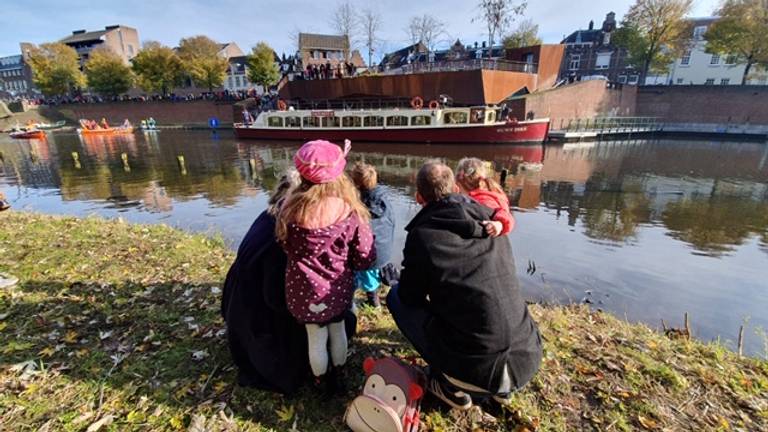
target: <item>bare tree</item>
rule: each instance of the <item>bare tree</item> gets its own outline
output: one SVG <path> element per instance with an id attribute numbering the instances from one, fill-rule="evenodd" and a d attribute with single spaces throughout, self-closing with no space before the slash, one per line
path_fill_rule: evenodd
<path id="1" fill-rule="evenodd" d="M 339 2 L 333 11 L 330 20 L 330 25 L 336 33 L 347 37 L 349 46 L 348 45 L 347 56 L 355 43 L 355 37 L 357 36 L 358 24 L 353 7 L 348 0 L 342 2 Z"/>
<path id="2" fill-rule="evenodd" d="M 488 34 L 488 54 L 491 58 L 492 50 L 496 36 L 504 34 L 505 30 L 514 22 L 516 17 L 522 16 L 527 6 L 527 2 L 524 0 L 520 2 L 513 0 L 479 0 L 477 6 L 481 13 L 471 21 L 480 21 L 486 23 Z"/>
<path id="3" fill-rule="evenodd" d="M 445 24 L 441 21 L 433 16 L 425 13 L 423 16 L 412 16 L 405 30 L 413 44 L 421 42 L 426 46 L 428 51 L 433 50 L 438 38 L 446 34 Z"/>
<path id="4" fill-rule="evenodd" d="M 368 67 L 371 67 L 373 55 L 376 47 L 380 42 L 378 34 L 382 26 L 382 18 L 379 12 L 369 8 L 364 9 L 359 16 L 359 21 L 363 36 L 363 41 L 368 53 Z"/>

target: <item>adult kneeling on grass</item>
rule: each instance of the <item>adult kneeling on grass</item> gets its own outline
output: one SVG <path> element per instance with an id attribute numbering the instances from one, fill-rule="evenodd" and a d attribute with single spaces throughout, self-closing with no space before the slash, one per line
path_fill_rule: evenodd
<path id="1" fill-rule="evenodd" d="M 292 395 L 308 379 L 310 370 L 307 347 L 307 337 L 304 325 L 298 323 L 287 309 L 285 297 L 285 274 L 287 257 L 275 239 L 275 217 L 283 201 L 300 182 L 299 173 L 292 169 L 281 178 L 269 201 L 268 208 L 253 223 L 238 249 L 237 256 L 228 272 L 224 285 L 221 311 L 227 325 L 227 336 L 233 360 L 238 368 L 238 381 L 239 385 Z M 344 315 L 347 336 L 351 337 L 355 333 L 356 317 L 348 310 Z"/>
<path id="2" fill-rule="evenodd" d="M 408 225 L 403 264 L 399 285 L 391 289 L 386 302 L 397 325 L 430 367 L 429 391 L 452 407 L 466 410 L 472 406 L 472 399 L 491 397 L 501 403 L 506 402 L 512 392 L 524 386 L 538 370 L 542 356 L 541 341 L 537 326 L 531 317 L 519 289 L 511 247 L 507 237 L 488 237 L 482 222 L 491 220 L 492 210 L 458 193 L 451 168 L 438 161 L 429 161 L 421 168 L 417 176 L 417 202 L 423 207 Z"/>

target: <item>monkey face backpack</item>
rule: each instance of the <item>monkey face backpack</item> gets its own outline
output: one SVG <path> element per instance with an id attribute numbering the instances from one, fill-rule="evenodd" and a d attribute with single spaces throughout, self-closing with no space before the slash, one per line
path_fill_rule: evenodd
<path id="1" fill-rule="evenodd" d="M 370 357 L 365 359 L 363 366 L 366 378 L 362 393 L 354 399 L 347 409 L 345 416 L 346 424 L 355 432 L 417 432 L 419 428 L 420 403 L 424 393 L 426 378 L 420 370 L 399 360 L 389 357 L 376 360 Z"/>

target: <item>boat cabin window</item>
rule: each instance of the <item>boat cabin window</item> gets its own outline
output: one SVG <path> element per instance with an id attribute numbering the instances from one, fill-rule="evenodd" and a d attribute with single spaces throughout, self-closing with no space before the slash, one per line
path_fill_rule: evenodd
<path id="1" fill-rule="evenodd" d="M 267 118 L 268 122 L 268 126 L 271 127 L 283 127 L 283 118 L 279 116 L 271 116 Z"/>
<path id="2" fill-rule="evenodd" d="M 384 120 L 383 116 L 366 116 L 364 119 L 364 126 L 366 127 L 370 127 L 383 126 L 384 122 Z"/>
<path id="3" fill-rule="evenodd" d="M 492 111 L 490 111 L 486 114 L 486 118 L 487 122 L 494 122 L 495 120 L 495 113 Z"/>
<path id="4" fill-rule="evenodd" d="M 429 116 L 412 116 L 411 119 L 411 125 L 417 126 L 430 125 L 431 123 L 432 118 Z"/>
<path id="5" fill-rule="evenodd" d="M 329 127 L 336 128 L 340 127 L 340 118 L 336 116 L 331 116 L 333 117 L 323 117 L 322 120 L 322 126 L 325 127 Z"/>
<path id="6" fill-rule="evenodd" d="M 468 119 L 467 113 L 462 111 L 456 112 L 448 112 L 444 113 L 443 118 L 443 124 L 466 124 Z"/>
<path id="7" fill-rule="evenodd" d="M 495 112 L 495 120 L 496 122 L 500 122 L 504 120 L 503 118 L 502 120 L 502 111 L 501 109 L 497 109 L 493 112 Z"/>
<path id="8" fill-rule="evenodd" d="M 285 118 L 285 127 L 290 127 L 297 128 L 301 127 L 301 118 L 297 116 L 290 116 Z"/>
<path id="9" fill-rule="evenodd" d="M 362 125 L 362 117 L 356 116 L 344 116 L 346 117 L 342 117 L 342 126 L 345 127 L 361 127 Z"/>
<path id="10" fill-rule="evenodd" d="M 387 126 L 408 126 L 408 117 L 406 116 L 396 115 L 394 116 L 388 116 L 387 119 Z"/>
<path id="11" fill-rule="evenodd" d="M 474 108 L 470 110 L 470 123 L 475 124 L 479 124 L 484 123 L 485 117 L 484 112 L 485 110 L 481 108 L 480 109 L 476 108 Z"/>
<path id="12" fill-rule="evenodd" d="M 306 116 L 304 117 L 303 118 L 303 127 L 306 128 L 319 127 L 320 125 L 320 119 L 319 117 L 311 116 Z"/>

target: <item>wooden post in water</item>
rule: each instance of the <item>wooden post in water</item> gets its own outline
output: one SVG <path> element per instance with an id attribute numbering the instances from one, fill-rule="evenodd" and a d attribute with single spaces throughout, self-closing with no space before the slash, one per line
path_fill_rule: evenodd
<path id="1" fill-rule="evenodd" d="M 74 161 L 74 167 L 77 169 L 81 169 L 81 164 L 79 158 L 79 154 L 76 152 L 72 152 L 71 154 Z"/>
<path id="2" fill-rule="evenodd" d="M 684 317 L 684 324 L 687 335 L 687 338 L 690 339 L 692 335 L 691 329 L 690 328 L 689 317 L 688 312 L 685 312 Z"/>
<path id="3" fill-rule="evenodd" d="M 127 153 L 123 152 L 121 155 L 121 158 L 123 163 L 124 171 L 126 172 L 130 172 L 131 170 L 129 163 L 128 157 Z"/>
<path id="4" fill-rule="evenodd" d="M 177 158 L 178 163 L 180 168 L 181 174 L 185 176 L 187 175 L 187 170 L 185 164 L 185 160 L 183 155 L 178 155 Z"/>
<path id="5" fill-rule="evenodd" d="M 252 159 L 249 159 L 249 164 L 251 172 L 251 178 L 254 179 L 256 178 L 256 174 L 257 168 L 256 160 L 254 158 L 250 158 Z"/>
<path id="6" fill-rule="evenodd" d="M 744 331 L 744 327 L 743 323 L 740 327 L 738 337 L 738 347 L 737 345 L 738 351 L 738 356 L 742 358 L 743 352 Z"/>

